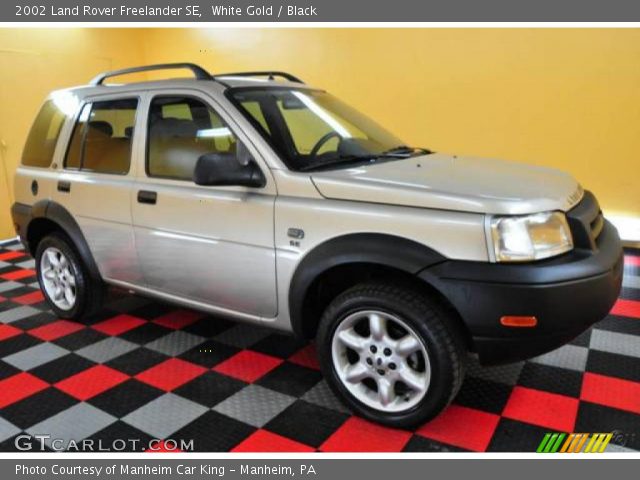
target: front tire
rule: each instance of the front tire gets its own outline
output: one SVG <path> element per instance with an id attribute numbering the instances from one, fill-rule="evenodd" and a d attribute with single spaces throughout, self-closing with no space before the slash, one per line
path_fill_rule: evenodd
<path id="1" fill-rule="evenodd" d="M 466 353 L 463 340 L 454 325 L 457 320 L 429 296 L 411 286 L 399 286 L 383 282 L 371 282 L 358 285 L 337 296 L 326 309 L 321 319 L 317 337 L 317 345 L 321 367 L 332 390 L 357 414 L 370 420 L 394 427 L 405 428 L 414 426 L 434 418 L 453 400 L 463 382 Z"/>
<path id="2" fill-rule="evenodd" d="M 103 283 L 91 277 L 86 266 L 82 262 L 73 245 L 66 235 L 56 232 L 45 237 L 39 242 L 36 252 L 36 265 L 38 281 L 42 291 L 51 309 L 61 318 L 79 320 L 83 319 L 95 312 L 102 306 L 105 288 Z"/>

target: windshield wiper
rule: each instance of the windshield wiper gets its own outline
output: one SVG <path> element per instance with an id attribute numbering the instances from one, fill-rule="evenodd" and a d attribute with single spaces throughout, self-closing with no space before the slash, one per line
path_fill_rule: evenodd
<path id="1" fill-rule="evenodd" d="M 337 159 L 324 162 L 319 162 L 309 165 L 301 166 L 298 170 L 302 172 L 309 171 L 335 165 L 341 165 L 353 163 L 371 162 L 372 163 L 382 156 L 386 156 L 379 154 L 372 154 L 370 155 L 362 155 L 344 156 Z"/>
<path id="2" fill-rule="evenodd" d="M 423 148 L 418 148 L 401 145 L 382 152 L 374 154 L 342 156 L 336 159 L 324 162 L 315 163 L 301 167 L 297 170 L 304 172 L 323 168 L 331 166 L 348 164 L 353 163 L 360 163 L 367 162 L 374 163 L 380 159 L 403 159 L 411 157 L 415 152 L 419 152 L 424 155 L 435 153 L 430 150 Z"/>
<path id="3" fill-rule="evenodd" d="M 433 154 L 434 152 L 426 148 L 420 147 L 413 147 L 405 145 L 400 145 L 395 147 L 394 147 L 383 152 L 381 155 L 410 155 L 417 152 L 424 155 Z"/>

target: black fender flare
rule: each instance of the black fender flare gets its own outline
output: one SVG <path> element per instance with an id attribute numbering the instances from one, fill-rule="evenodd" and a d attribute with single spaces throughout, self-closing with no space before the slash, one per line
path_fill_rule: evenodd
<path id="1" fill-rule="evenodd" d="M 388 234 L 368 233 L 356 233 L 333 238 L 318 245 L 305 255 L 296 268 L 289 286 L 289 313 L 292 328 L 295 334 L 301 337 L 305 337 L 304 317 L 304 302 L 309 289 L 318 276 L 335 267 L 350 264 L 366 263 L 389 267 L 414 275 L 425 268 L 447 260 L 444 256 L 427 246 L 408 239 Z"/>
<path id="2" fill-rule="evenodd" d="M 53 222 L 69 237 L 87 269 L 92 277 L 96 280 L 101 280 L 101 276 L 95 260 L 84 235 L 80 227 L 69 211 L 62 205 L 54 201 L 48 199 L 44 199 L 37 202 L 31 207 L 31 214 L 28 223 L 22 230 L 26 232 L 25 242 L 29 237 L 29 230 L 33 221 L 39 218 L 43 218 Z M 35 257 L 35 252 L 32 245 L 28 245 L 31 252 Z"/>

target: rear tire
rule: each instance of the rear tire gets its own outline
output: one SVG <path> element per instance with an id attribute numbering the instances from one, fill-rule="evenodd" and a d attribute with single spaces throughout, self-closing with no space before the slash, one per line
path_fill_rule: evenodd
<path id="1" fill-rule="evenodd" d="M 412 427 L 434 418 L 451 402 L 459 390 L 464 377 L 466 351 L 462 336 L 455 327 L 457 320 L 436 301 L 412 286 L 400 286 L 384 282 L 370 282 L 357 285 L 336 297 L 326 309 L 321 319 L 317 337 L 317 345 L 321 368 L 331 388 L 344 403 L 357 414 L 375 422 L 398 428 Z"/>
<path id="2" fill-rule="evenodd" d="M 104 282 L 92 278 L 86 265 L 84 265 L 71 240 L 61 232 L 56 232 L 48 235 L 39 242 L 36 252 L 36 266 L 38 281 L 45 298 L 52 309 L 59 318 L 81 320 L 98 311 L 102 305 L 106 289 Z"/>

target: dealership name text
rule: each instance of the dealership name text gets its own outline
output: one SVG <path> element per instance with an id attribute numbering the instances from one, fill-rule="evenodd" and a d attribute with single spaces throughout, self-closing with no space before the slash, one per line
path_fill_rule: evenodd
<path id="1" fill-rule="evenodd" d="M 29 6 L 16 5 L 16 17 L 23 17 L 107 17 L 194 17 L 198 18 L 203 16 L 204 8 L 200 5 L 169 6 L 159 7 L 150 6 L 132 7 L 126 5 L 98 7 L 90 5 L 78 5 L 67 7 L 62 7 L 51 5 L 33 5 Z M 208 16 L 219 17 L 273 17 L 277 18 L 286 17 L 302 17 L 317 16 L 316 6 L 276 5 L 251 5 L 244 7 L 229 5 L 217 4 L 208 6 L 206 10 Z"/>

